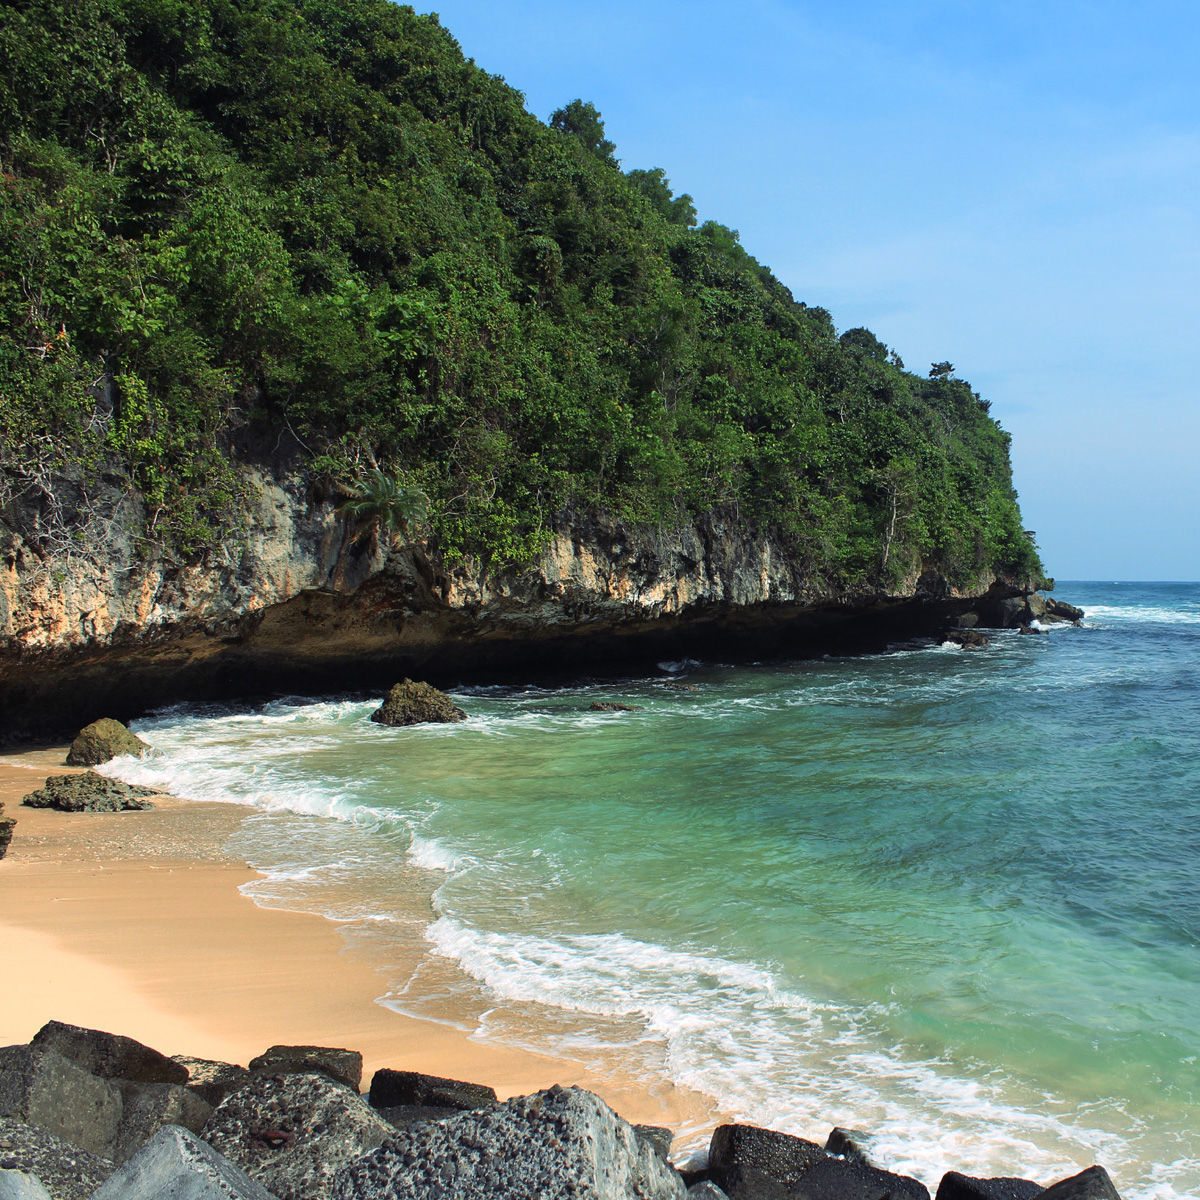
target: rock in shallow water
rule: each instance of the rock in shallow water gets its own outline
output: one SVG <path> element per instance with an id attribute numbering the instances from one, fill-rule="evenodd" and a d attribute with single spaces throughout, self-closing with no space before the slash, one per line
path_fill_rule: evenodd
<path id="1" fill-rule="evenodd" d="M 21 804 L 33 808 L 50 808 L 66 812 L 96 812 L 152 809 L 153 805 L 143 797 L 154 795 L 153 789 L 122 783 L 89 771 L 81 774 L 48 777 L 43 787 L 25 796 Z"/>
<path id="2" fill-rule="evenodd" d="M 936 1200 L 1030 1200 L 1044 1191 L 1043 1187 L 1033 1181 L 1013 1177 L 979 1178 L 966 1176 L 956 1172 L 948 1172 L 939 1183 Z"/>
<path id="3" fill-rule="evenodd" d="M 120 722 L 110 718 L 102 718 L 84 727 L 73 741 L 67 754 L 66 763 L 71 766 L 93 766 L 101 764 L 121 755 L 140 755 L 150 747 Z"/>
<path id="4" fill-rule="evenodd" d="M 1053 1184 L 1038 1196 L 1038 1200 L 1122 1200 L 1108 1173 L 1103 1167 L 1097 1165 L 1088 1168 L 1078 1174 Z"/>
<path id="5" fill-rule="evenodd" d="M 621 1119 L 597 1097 L 578 1088 L 555 1088 L 489 1109 L 470 1112 L 440 1123 L 413 1126 L 393 1136 L 380 1148 L 343 1168 L 335 1178 L 330 1200 L 380 1200 L 401 1196 L 409 1200 L 529 1200 L 682 1200 L 686 1192 L 681 1178 Z"/>
<path id="6" fill-rule="evenodd" d="M 455 705 L 449 696 L 428 684 L 407 678 L 390 689 L 382 705 L 371 716 L 371 721 L 390 726 L 406 726 L 423 723 L 441 723 L 458 722 L 466 719 L 466 713 Z"/>

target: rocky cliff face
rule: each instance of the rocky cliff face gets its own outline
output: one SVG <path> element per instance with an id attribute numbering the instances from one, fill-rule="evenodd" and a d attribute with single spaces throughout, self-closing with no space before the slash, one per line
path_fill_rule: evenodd
<path id="1" fill-rule="evenodd" d="M 350 539 L 331 502 L 314 502 L 298 479 L 247 467 L 244 478 L 247 501 L 243 536 L 201 564 L 178 565 L 138 555 L 146 515 L 129 498 L 115 498 L 106 523 L 90 530 L 91 553 L 38 553 L 32 539 L 0 524 L 0 738 L 70 732 L 99 715 L 128 716 L 156 703 L 299 690 L 377 689 L 408 673 L 436 680 L 550 676 L 618 668 L 678 655 L 804 654 L 881 646 L 891 639 L 934 630 L 979 600 L 1019 594 L 1000 581 L 972 596 L 957 595 L 933 575 L 911 580 L 894 595 L 840 596 L 819 593 L 771 537 L 749 534 L 730 519 L 711 516 L 688 528 L 636 534 L 589 520 L 555 534 L 537 562 L 524 571 L 488 572 L 469 562 L 446 567 L 414 544 L 385 553 L 371 538 Z"/>

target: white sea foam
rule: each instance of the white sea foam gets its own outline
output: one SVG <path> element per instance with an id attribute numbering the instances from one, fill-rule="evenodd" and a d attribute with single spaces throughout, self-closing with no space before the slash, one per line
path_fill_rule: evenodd
<path id="1" fill-rule="evenodd" d="M 464 856 L 456 852 L 437 840 L 414 833 L 408 852 L 409 859 L 417 866 L 424 869 L 452 873 L 460 869 L 464 862 Z"/>
<path id="2" fill-rule="evenodd" d="M 1101 625 L 1133 623 L 1145 624 L 1200 625 L 1200 606 L 1190 603 L 1185 607 L 1173 607 L 1142 605 L 1089 605 L 1085 612 L 1084 625 Z"/>
<path id="3" fill-rule="evenodd" d="M 1133 1158 L 1127 1139 L 1114 1130 L 1133 1125 L 1121 1112 L 1074 1113 L 1053 1097 L 1027 1092 L 998 1072 L 969 1074 L 947 1061 L 921 1059 L 879 1039 L 875 1012 L 822 1002 L 782 986 L 770 970 L 704 953 L 678 951 L 615 934 L 550 937 L 479 929 L 444 915 L 425 931 L 435 953 L 451 959 L 505 1003 L 547 1006 L 602 1020 L 606 1048 L 611 1048 L 614 1017 L 627 1021 L 625 1056 L 653 1044 L 675 1082 L 707 1094 L 738 1118 L 820 1138 L 833 1123 L 872 1129 L 880 1154 L 893 1168 L 919 1175 L 932 1185 L 948 1163 L 967 1173 L 1005 1174 L 1018 1163 L 1022 1172 L 1048 1181 L 1076 1171 L 1078 1161 L 1106 1161 L 1114 1171 Z M 1182 1161 L 1147 1188 L 1127 1190 L 1136 1200 L 1178 1200 L 1173 1181 L 1187 1165 Z M 552 1035 L 546 1048 L 576 1057 L 587 1040 L 576 1030 L 562 1046 Z"/>

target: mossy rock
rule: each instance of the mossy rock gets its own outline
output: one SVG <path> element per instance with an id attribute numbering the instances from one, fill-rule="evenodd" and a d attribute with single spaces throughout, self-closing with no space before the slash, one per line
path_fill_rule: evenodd
<path id="1" fill-rule="evenodd" d="M 153 789 L 109 779 L 89 770 L 85 773 L 49 777 L 42 788 L 25 796 L 22 805 L 33 808 L 50 808 L 66 812 L 106 812 L 150 809 L 154 807 L 145 797 L 155 794 Z"/>
<path id="2" fill-rule="evenodd" d="M 424 723 L 443 723 L 458 722 L 466 719 L 466 713 L 455 705 L 448 695 L 424 682 L 415 682 L 407 678 L 390 689 L 382 705 L 371 716 L 371 721 L 390 726 L 406 726 Z"/>
<path id="3" fill-rule="evenodd" d="M 10 818 L 0 818 L 0 860 L 4 857 L 7 852 L 9 846 L 13 835 L 13 828 L 16 822 Z"/>
<path id="4" fill-rule="evenodd" d="M 71 744 L 66 760 L 68 766 L 93 766 L 101 764 L 121 755 L 140 755 L 150 747 L 120 722 L 110 718 L 102 718 L 83 728 Z"/>

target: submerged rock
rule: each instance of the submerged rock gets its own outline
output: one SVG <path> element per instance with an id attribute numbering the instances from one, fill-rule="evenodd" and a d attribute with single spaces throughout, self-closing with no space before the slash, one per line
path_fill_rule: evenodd
<path id="1" fill-rule="evenodd" d="M 249 1063 L 249 1071 L 273 1074 L 300 1074 L 318 1072 L 357 1091 L 362 1079 L 363 1058 L 360 1052 L 343 1049 L 311 1046 L 275 1045 Z"/>
<path id="2" fill-rule="evenodd" d="M 405 678 L 390 689 L 382 705 L 371 716 L 371 721 L 390 726 L 406 726 L 423 723 L 448 723 L 466 720 L 466 713 L 455 705 L 449 696 L 428 684 Z"/>
<path id="3" fill-rule="evenodd" d="M 951 629 L 943 634 L 943 641 L 956 645 L 965 650 L 980 649 L 988 646 L 990 640 L 986 634 L 974 629 Z"/>
<path id="4" fill-rule="evenodd" d="M 100 1187 L 91 1200 L 253 1200 L 275 1200 L 267 1190 L 207 1144 L 184 1129 L 169 1126 L 162 1129 Z"/>
<path id="5" fill-rule="evenodd" d="M 605 701 L 597 701 L 589 704 L 589 711 L 598 712 L 626 712 L 641 711 L 641 706 L 626 704 L 628 703 Z"/>
<path id="6" fill-rule="evenodd" d="M 78 1148 L 50 1132 L 19 1120 L 0 1116 L 0 1169 L 25 1172 L 38 1178 L 54 1200 L 88 1200 L 96 1190 L 114 1171 L 114 1164 L 108 1159 Z"/>
<path id="7" fill-rule="evenodd" d="M 319 1073 L 275 1075 L 253 1074 L 246 1084 L 228 1096 L 217 1108 L 203 1130 L 204 1140 L 281 1200 L 306 1200 L 327 1196 L 334 1174 L 346 1164 L 379 1146 L 395 1130 L 350 1088 Z"/>
<path id="8" fill-rule="evenodd" d="M 110 718 L 102 718 L 84 727 L 72 742 L 66 758 L 67 766 L 92 766 L 99 765 L 121 755 L 141 755 L 150 747 L 120 722 Z"/>
<path id="9" fill-rule="evenodd" d="M 84 773 L 49 777 L 42 788 L 25 796 L 22 801 L 23 805 L 34 808 L 50 808 L 66 812 L 105 812 L 153 809 L 153 805 L 145 797 L 155 794 L 153 789 L 122 783 L 89 771 Z"/>
<path id="10" fill-rule="evenodd" d="M 330 1200 L 375 1200 L 403 1196 L 408 1200 L 440 1200 L 451 1195 L 457 1200 L 568 1200 L 683 1200 L 685 1190 L 681 1177 L 597 1096 L 577 1088 L 554 1088 L 489 1109 L 465 1113 L 444 1122 L 414 1125 L 394 1135 L 383 1146 L 344 1167 L 335 1178 Z"/>

